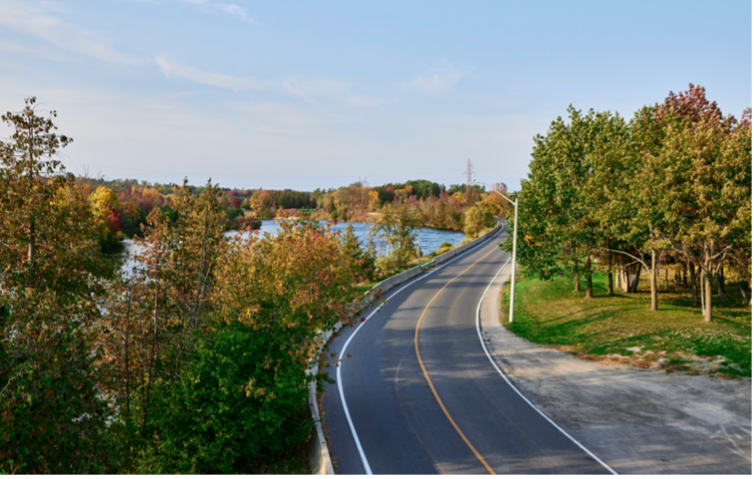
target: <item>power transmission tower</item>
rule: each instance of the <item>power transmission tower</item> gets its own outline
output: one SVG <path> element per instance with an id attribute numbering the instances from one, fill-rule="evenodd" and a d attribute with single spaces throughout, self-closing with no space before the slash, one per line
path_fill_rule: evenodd
<path id="1" fill-rule="evenodd" d="M 470 189 L 473 180 L 473 176 L 475 172 L 473 170 L 473 165 L 469 158 L 467 164 L 467 170 L 463 172 L 464 176 L 465 174 L 467 178 L 466 187 L 467 185 L 467 190 Z"/>

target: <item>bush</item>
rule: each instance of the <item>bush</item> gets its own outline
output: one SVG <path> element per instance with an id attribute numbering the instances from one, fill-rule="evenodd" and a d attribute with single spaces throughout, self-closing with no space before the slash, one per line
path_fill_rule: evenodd
<path id="1" fill-rule="evenodd" d="M 449 242 L 443 242 L 437 247 L 439 248 L 435 251 L 437 255 L 442 254 L 454 248 L 453 244 Z"/>
<path id="2" fill-rule="evenodd" d="M 92 355 L 81 329 L 72 323 L 60 326 L 51 324 L 55 318 L 37 311 L 36 316 L 39 321 L 25 327 L 19 323 L 2 325 L 3 338 L 0 342 L 0 381 L 5 386 L 0 393 L 0 473 L 35 474 L 39 473 L 82 474 L 117 472 L 116 461 L 112 449 L 111 432 L 107 426 L 107 404 L 98 397 Z M 34 294 L 31 308 L 46 309 L 40 296 Z M 20 314 L 23 301 L 15 301 L 15 311 Z M 9 317 L 0 311 L 0 324 Z"/>
<path id="3" fill-rule="evenodd" d="M 262 220 L 253 215 L 243 215 L 235 217 L 235 225 L 236 229 L 241 230 L 249 229 L 256 230 L 260 228 L 262 224 Z"/>
<path id="4" fill-rule="evenodd" d="M 294 361 L 282 345 L 263 331 L 235 322 L 213 333 L 211 339 L 198 338 L 189 369 L 182 374 L 181 381 L 173 381 L 156 388 L 152 427 L 155 431 L 155 440 L 147 446 L 137 462 L 137 471 L 143 473 L 227 473 L 242 472 L 259 458 L 280 453 L 285 447 L 303 443 L 311 429 L 311 421 L 302 421 L 300 412 L 307 404 L 307 396 L 305 364 Z"/>

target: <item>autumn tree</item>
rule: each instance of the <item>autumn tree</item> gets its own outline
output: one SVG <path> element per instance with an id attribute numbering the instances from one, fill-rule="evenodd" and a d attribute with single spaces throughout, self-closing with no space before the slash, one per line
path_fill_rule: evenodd
<path id="1" fill-rule="evenodd" d="M 667 222 L 675 226 L 674 230 L 666 232 L 667 240 L 692 260 L 701 270 L 702 306 L 705 321 L 712 321 L 712 286 L 719 277 L 726 261 L 751 233 L 751 151 L 750 128 L 744 118 L 739 127 L 733 116 L 724 116 L 715 103 L 707 100 L 704 88 L 690 85 L 689 90 L 678 95 L 671 93 L 663 104 L 656 106 L 656 118 L 664 126 L 667 137 L 658 159 L 667 166 L 664 170 L 672 187 L 665 190 Z"/>
<path id="2" fill-rule="evenodd" d="M 225 204 L 227 200 L 220 189 L 208 182 L 201 194 L 193 193 L 185 180 L 181 187 L 175 187 L 170 197 L 171 208 L 179 214 L 172 221 L 166 212 L 158 208 L 150 213 L 143 240 L 136 240 L 141 252 L 136 255 L 137 268 L 114 283 L 107 309 L 112 312 L 107 319 L 112 333 L 106 347 L 117 380 L 110 383 L 122 406 L 126 422 L 138 425 L 143 437 L 149 437 L 154 430 L 153 418 L 150 414 L 154 406 L 155 387 L 162 382 L 180 378 L 188 355 L 192 349 L 193 334 L 207 318 L 209 297 L 213 290 L 217 258 L 224 253 Z"/>
<path id="3" fill-rule="evenodd" d="M 307 370 L 319 358 L 314 353 L 321 344 L 320 331 L 333 330 L 336 321 L 352 322 L 354 310 L 352 303 L 358 296 L 355 286 L 357 280 L 348 264 L 347 253 L 338 237 L 317 223 L 283 221 L 277 236 L 238 235 L 231 240 L 226 254 L 218 256 L 208 313 L 200 328 L 193 333 L 194 345 L 178 380 L 167 377 L 155 386 L 150 425 L 154 432 L 137 463 L 137 470 L 144 472 L 240 472 L 263 456 L 280 453 L 284 447 L 301 444 L 310 431 L 311 423 L 299 414 L 306 405 L 308 380 L 317 379 Z"/>
<path id="4" fill-rule="evenodd" d="M 493 191 L 488 192 L 490 193 L 481 193 L 481 201 L 476 205 L 479 207 L 491 213 L 497 217 L 504 217 L 510 204 L 506 199 Z M 492 186 L 494 190 L 504 194 L 507 194 L 507 186 L 503 183 L 496 183 Z"/>
<path id="5" fill-rule="evenodd" d="M 464 231 L 467 237 L 472 238 L 478 237 L 483 230 L 491 228 L 495 226 L 495 219 L 492 213 L 481 208 L 475 206 L 466 210 L 464 221 Z"/>
<path id="6" fill-rule="evenodd" d="M 112 472 L 118 462 L 111 447 L 114 429 L 107 427 L 108 408 L 97 388 L 99 374 L 95 364 L 99 354 L 95 345 L 100 333 L 98 320 L 101 313 L 97 303 L 103 292 L 103 283 L 112 273 L 112 264 L 100 255 L 96 226 L 85 197 L 54 155 L 71 141 L 68 137 L 55 134 L 54 111 L 46 117 L 39 116 L 34 97 L 27 99 L 23 112 L 3 114 L 2 119 L 14 130 L 9 141 L 0 143 L 0 297 L 0 382 L 4 385 L 0 393 L 0 471 L 7 473 L 67 473 Z"/>

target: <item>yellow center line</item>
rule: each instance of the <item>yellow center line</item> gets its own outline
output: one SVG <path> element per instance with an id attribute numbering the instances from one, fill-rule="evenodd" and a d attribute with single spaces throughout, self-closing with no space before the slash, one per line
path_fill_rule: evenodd
<path id="1" fill-rule="evenodd" d="M 431 299 L 423 311 L 418 321 L 415 331 L 414 343 L 417 357 L 421 368 L 435 398 L 448 419 L 463 440 L 491 475 L 495 475 L 495 472 L 474 447 L 461 430 L 453 419 L 439 396 L 425 367 L 420 354 L 418 345 L 419 329 L 422 321 L 429 308 L 433 302 L 438 296 L 447 286 L 465 273 L 471 268 L 498 249 L 494 248 L 445 284 Z"/>

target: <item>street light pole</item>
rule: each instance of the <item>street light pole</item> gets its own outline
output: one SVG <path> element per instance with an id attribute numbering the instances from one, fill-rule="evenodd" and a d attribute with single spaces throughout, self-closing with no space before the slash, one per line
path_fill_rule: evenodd
<path id="1" fill-rule="evenodd" d="M 493 191 L 511 203 L 514 207 L 514 222 L 513 239 L 512 262 L 511 289 L 509 315 L 509 322 L 513 323 L 514 317 L 515 293 L 517 256 L 516 255 L 517 245 L 518 206 L 518 198 L 514 201 L 509 198 L 488 184 L 474 180 L 471 183 L 480 184 L 489 187 L 491 191 Z"/>
<path id="2" fill-rule="evenodd" d="M 509 317 L 509 322 L 512 323 L 514 318 L 515 290 L 516 280 L 516 268 L 517 264 L 516 259 L 517 236 L 518 198 L 517 196 L 514 205 L 514 222 L 513 241 L 512 262 L 511 287 Z"/>

